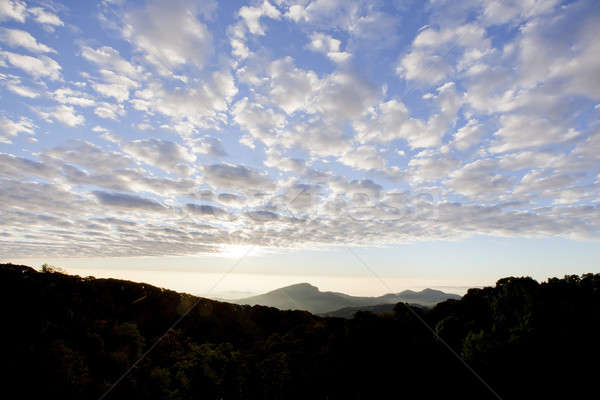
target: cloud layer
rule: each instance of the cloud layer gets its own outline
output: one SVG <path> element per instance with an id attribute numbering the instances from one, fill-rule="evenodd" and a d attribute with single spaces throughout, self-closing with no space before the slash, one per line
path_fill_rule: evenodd
<path id="1" fill-rule="evenodd" d="M 600 239 L 600 11 L 595 2 L 458 0 L 405 3 L 361 0 L 263 1 L 228 3 L 186 1 L 104 1 L 88 15 L 75 18 L 68 5 L 46 2 L 37 7 L 18 0 L 0 0 L 0 90 L 4 106 L 0 116 L 0 257 L 184 255 L 219 252 L 223 245 L 237 244 L 297 248 L 337 245 L 381 245 L 433 239 L 453 240 L 480 234 L 516 237 L 558 236 L 590 240 Z"/>

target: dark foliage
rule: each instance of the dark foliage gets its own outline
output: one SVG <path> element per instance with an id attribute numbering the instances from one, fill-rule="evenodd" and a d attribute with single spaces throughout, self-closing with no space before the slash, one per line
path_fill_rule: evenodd
<path id="1" fill-rule="evenodd" d="M 396 305 L 393 312 L 378 314 L 358 311 L 352 319 L 322 318 L 301 311 L 285 311 L 259 306 L 242 306 L 202 299 L 194 310 L 109 394 L 109 399 L 373 399 L 391 395 L 395 398 L 494 398 L 489 391 L 417 320 L 404 303 Z M 6 393 L 21 393 L 20 398 L 98 399 L 110 386 L 195 301 L 195 297 L 139 283 L 110 279 L 71 277 L 49 267 L 42 273 L 25 266 L 1 265 L 0 272 L 2 326 L 2 390 Z M 598 373 L 600 321 L 600 273 L 554 279 L 540 284 L 529 278 L 508 278 L 498 281 L 495 288 L 472 289 L 460 300 L 449 300 L 431 309 L 413 309 L 505 399 L 538 398 L 586 398 L 593 394 Z"/>

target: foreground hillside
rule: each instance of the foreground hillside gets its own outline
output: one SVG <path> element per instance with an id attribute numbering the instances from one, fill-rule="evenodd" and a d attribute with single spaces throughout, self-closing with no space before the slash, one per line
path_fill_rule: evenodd
<path id="1" fill-rule="evenodd" d="M 332 313 L 338 310 L 352 308 L 356 310 L 367 309 L 371 307 L 386 304 L 395 304 L 402 302 L 424 306 L 431 307 L 440 302 L 449 299 L 460 299 L 459 295 L 446 293 L 431 289 L 425 289 L 419 292 L 408 290 L 398 293 L 392 293 L 377 297 L 359 297 L 336 292 L 322 292 L 316 287 L 307 283 L 301 283 L 277 289 L 264 294 L 236 300 L 236 304 L 259 305 L 270 306 L 284 310 L 289 309 L 302 310 L 317 314 Z"/>
<path id="2" fill-rule="evenodd" d="M 169 333 L 106 399 L 373 399 L 393 393 L 393 398 L 493 398 L 490 392 L 417 321 L 402 303 L 385 314 L 357 313 L 353 319 L 321 318 L 302 311 L 285 311 L 259 306 L 241 306 L 203 299 L 181 324 Z M 194 302 L 197 298 L 144 284 L 118 280 L 86 278 L 49 272 L 41 273 L 25 266 L 1 265 L 0 270 L 0 309 L 3 321 L 2 338 L 3 392 L 20 394 L 20 398 L 96 399 Z M 600 274 L 579 276 L 570 276 L 540 284 L 530 278 L 508 278 L 500 280 L 494 288 L 472 289 L 460 300 L 447 300 L 430 310 L 414 309 L 504 398 L 578 398 L 595 393 L 600 329 Z"/>

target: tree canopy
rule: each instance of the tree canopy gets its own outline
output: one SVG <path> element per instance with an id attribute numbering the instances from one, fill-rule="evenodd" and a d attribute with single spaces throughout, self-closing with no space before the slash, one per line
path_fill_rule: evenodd
<path id="1" fill-rule="evenodd" d="M 425 320 L 502 398 L 575 398 L 594 391 L 599 352 L 600 316 L 600 274 L 575 275 L 540 283 L 530 278 L 509 277 L 499 280 L 494 288 L 472 289 L 460 300 L 448 300 L 431 309 L 412 308 L 400 302 L 391 313 L 357 312 L 353 319 L 323 318 L 301 311 L 284 311 L 261 306 L 243 306 L 207 300 L 141 283 L 67 275 L 50 267 L 43 274 L 27 266 L 0 265 L 0 304 L 3 321 L 2 337 L 3 389 L 8 393 L 14 389 L 25 398 L 98 399 L 196 300 L 199 304 L 169 333 L 106 398 L 118 399 L 372 399 L 393 393 L 395 399 L 413 396 L 482 399 L 495 397 L 440 343 L 415 315 Z"/>

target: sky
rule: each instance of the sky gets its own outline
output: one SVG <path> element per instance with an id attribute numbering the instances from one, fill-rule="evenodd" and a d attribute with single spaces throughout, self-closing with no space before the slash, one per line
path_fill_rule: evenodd
<path id="1" fill-rule="evenodd" d="M 258 292 L 305 280 L 327 289 L 366 295 L 410 288 L 436 287 L 462 293 L 467 287 L 491 284 L 505 275 L 528 275 L 539 279 L 573 273 L 598 272 L 600 255 L 600 3 L 596 1 L 393 0 L 147 1 L 104 0 L 96 2 L 0 0 L 0 260 L 39 266 L 45 261 L 79 274 L 140 280 L 193 293 L 232 291 Z"/>

